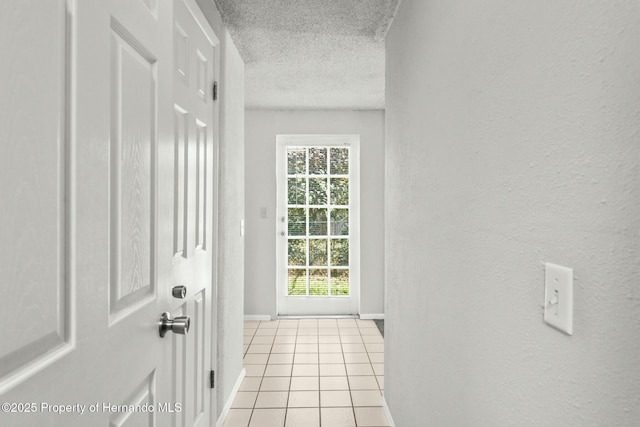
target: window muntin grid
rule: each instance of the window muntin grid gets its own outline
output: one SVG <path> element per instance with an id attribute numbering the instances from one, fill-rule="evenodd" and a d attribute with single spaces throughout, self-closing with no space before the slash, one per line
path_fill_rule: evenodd
<path id="1" fill-rule="evenodd" d="M 330 146 L 289 146 L 286 151 L 287 157 L 287 225 L 288 253 L 287 296 L 350 296 L 349 236 L 350 203 L 350 148 Z"/>

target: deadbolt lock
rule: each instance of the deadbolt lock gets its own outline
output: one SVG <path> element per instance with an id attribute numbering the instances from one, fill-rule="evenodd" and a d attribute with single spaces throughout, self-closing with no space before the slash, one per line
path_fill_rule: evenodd
<path id="1" fill-rule="evenodd" d="M 176 286 L 172 288 L 172 294 L 174 298 L 181 299 L 185 299 L 187 290 L 186 286 Z"/>

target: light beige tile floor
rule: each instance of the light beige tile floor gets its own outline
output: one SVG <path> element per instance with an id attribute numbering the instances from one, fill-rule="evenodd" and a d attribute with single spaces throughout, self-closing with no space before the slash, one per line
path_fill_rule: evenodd
<path id="1" fill-rule="evenodd" d="M 373 320 L 323 319 L 286 319 L 271 321 L 246 321 L 244 327 L 244 362 L 246 375 L 223 427 L 384 427 L 389 426 L 382 407 L 382 396 L 384 388 L 384 341 Z"/>

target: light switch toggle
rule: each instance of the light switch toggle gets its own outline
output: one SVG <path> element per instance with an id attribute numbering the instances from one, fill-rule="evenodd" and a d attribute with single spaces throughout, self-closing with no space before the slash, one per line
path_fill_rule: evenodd
<path id="1" fill-rule="evenodd" d="M 559 302 L 558 291 L 554 290 L 553 294 L 552 294 L 550 299 L 548 302 L 548 306 L 554 310 L 556 315 L 557 315 Z"/>
<path id="2" fill-rule="evenodd" d="M 555 289 L 552 296 L 551 294 L 551 298 L 549 302 L 548 301 L 549 305 L 558 305 L 559 300 L 558 299 L 558 291 L 556 290 Z"/>

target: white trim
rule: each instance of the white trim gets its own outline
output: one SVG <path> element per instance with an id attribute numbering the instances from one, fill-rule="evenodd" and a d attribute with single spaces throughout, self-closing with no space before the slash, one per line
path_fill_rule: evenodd
<path id="1" fill-rule="evenodd" d="M 396 427 L 396 425 L 394 421 L 392 416 L 385 398 L 383 394 L 382 400 L 383 406 L 383 410 L 384 412 L 390 427 Z"/>
<path id="2" fill-rule="evenodd" d="M 298 316 L 294 316 L 284 315 L 282 316 L 278 316 L 277 319 L 294 319 L 292 320 L 299 319 L 358 319 L 358 315 L 315 315 L 303 316 L 305 315 Z"/>
<path id="3" fill-rule="evenodd" d="M 272 316 L 270 315 L 244 315 L 244 320 L 247 321 L 270 321 L 272 320 Z"/>
<path id="4" fill-rule="evenodd" d="M 236 396 L 244 378 L 246 373 L 245 369 L 243 368 L 230 394 L 229 398 L 226 403 L 222 411 L 221 412 L 220 416 L 216 422 L 216 427 L 222 427 L 225 422 L 234 400 Z"/>
<path id="5" fill-rule="evenodd" d="M 363 320 L 383 320 L 385 316 L 384 313 L 362 313 L 358 316 Z"/>

